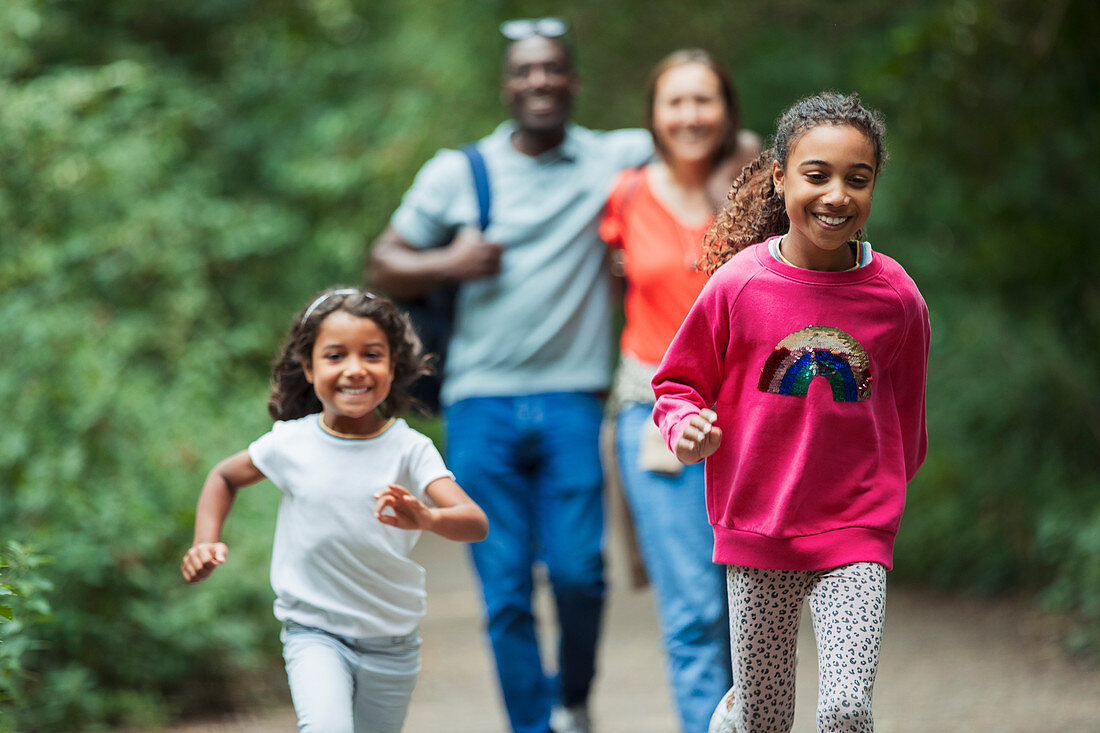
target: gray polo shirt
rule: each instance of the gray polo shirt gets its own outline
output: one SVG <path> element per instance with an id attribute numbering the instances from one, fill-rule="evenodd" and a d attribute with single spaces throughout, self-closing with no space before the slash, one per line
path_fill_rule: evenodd
<path id="1" fill-rule="evenodd" d="M 462 283 L 456 305 L 455 331 L 448 353 L 442 399 L 446 405 L 472 396 L 503 396 L 558 391 L 596 391 L 608 389 L 612 361 L 611 302 L 606 266 L 606 248 L 597 235 L 599 217 L 618 171 L 644 162 L 654 151 L 647 130 L 593 131 L 571 124 L 561 145 L 536 157 L 517 152 L 509 141 L 516 124 L 509 120 L 477 144 L 486 162 L 491 193 L 490 223 L 484 238 L 504 247 L 500 272 L 495 276 Z M 390 223 L 408 243 L 422 249 L 448 243 L 460 226 L 478 223 L 478 207 L 468 162 L 459 150 L 442 150 L 423 166 Z"/>

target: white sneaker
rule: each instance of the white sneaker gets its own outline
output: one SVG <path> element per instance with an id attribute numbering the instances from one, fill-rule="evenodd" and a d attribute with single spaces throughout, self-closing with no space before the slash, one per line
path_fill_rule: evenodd
<path id="1" fill-rule="evenodd" d="M 732 687 L 723 697 L 718 704 L 710 720 L 707 733 L 737 733 L 737 728 L 733 709 L 734 705 L 734 690 Z"/>
<path id="2" fill-rule="evenodd" d="M 553 733 L 591 733 L 590 719 L 586 705 L 582 704 L 570 707 L 556 706 L 551 710 L 550 725 Z"/>

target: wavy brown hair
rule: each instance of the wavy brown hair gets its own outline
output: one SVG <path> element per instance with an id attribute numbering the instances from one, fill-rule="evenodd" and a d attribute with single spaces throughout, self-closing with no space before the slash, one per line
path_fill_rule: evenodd
<path id="1" fill-rule="evenodd" d="M 777 119 L 775 138 L 771 148 L 765 150 L 745 168 L 734 182 L 728 195 L 729 202 L 721 209 L 704 240 L 704 253 L 698 265 L 709 275 L 745 247 L 788 232 L 790 225 L 783 198 L 775 190 L 772 172 L 773 162 L 777 162 L 785 171 L 790 151 L 806 132 L 821 125 L 851 125 L 864 133 L 874 148 L 876 178 L 889 157 L 884 146 L 885 126 L 880 112 L 863 107 L 858 94 L 842 95 L 832 91 L 800 99 Z M 862 229 L 856 236 L 862 238 Z"/>
<path id="2" fill-rule="evenodd" d="M 291 420 L 322 411 L 323 407 L 306 377 L 303 364 L 311 358 L 321 324 L 327 316 L 338 310 L 374 321 L 386 335 L 394 368 L 394 379 L 389 393 L 378 409 L 386 417 L 404 412 L 413 407 L 423 410 L 423 406 L 409 394 L 408 387 L 419 376 L 433 373 L 434 356 L 425 354 L 420 340 L 406 315 L 388 298 L 365 289 L 332 288 L 321 292 L 296 314 L 280 353 L 272 365 L 271 389 L 268 401 L 268 411 L 274 420 Z"/>

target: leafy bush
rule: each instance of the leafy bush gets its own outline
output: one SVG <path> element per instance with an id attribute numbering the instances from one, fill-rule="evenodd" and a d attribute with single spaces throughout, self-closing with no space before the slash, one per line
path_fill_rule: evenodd
<path id="1" fill-rule="evenodd" d="M 0 551 L 0 731 L 14 730 L 15 709 L 25 706 L 28 698 L 26 688 L 34 681 L 26 660 L 33 654 L 39 643 L 34 637 L 37 632 L 37 625 L 50 621 L 50 605 L 47 597 L 53 587 L 39 568 L 48 563 L 47 559 L 34 553 L 31 549 L 10 540 Z"/>
<path id="2" fill-rule="evenodd" d="M 932 307 L 934 337 L 929 385 L 929 415 L 932 446 L 928 464 L 915 483 L 897 554 L 904 573 L 958 587 L 1035 592 L 1053 609 L 1069 613 L 1080 622 L 1072 646 L 1100 652 L 1100 552 L 1096 497 L 1100 492 L 1100 250 L 1091 246 L 1093 201 L 1100 195 L 1100 173 L 1093 164 L 1100 152 L 1100 91 L 1094 82 L 1100 56 L 1094 40 L 1100 13 L 1091 3 L 1063 2 L 1038 6 L 1012 0 L 957 0 L 913 16 L 892 31 L 893 51 L 885 75 L 868 85 L 890 100 L 895 159 L 890 174 L 904 179 L 883 204 L 898 217 L 895 225 Z"/>

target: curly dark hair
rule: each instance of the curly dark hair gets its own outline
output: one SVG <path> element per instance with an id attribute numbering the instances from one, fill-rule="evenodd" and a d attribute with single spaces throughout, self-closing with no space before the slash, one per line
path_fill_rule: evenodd
<path id="1" fill-rule="evenodd" d="M 374 321 L 388 337 L 394 369 L 394 378 L 389 394 L 378 409 L 386 417 L 405 412 L 411 408 L 424 409 L 408 392 L 409 385 L 419 376 L 434 373 L 434 355 L 425 354 L 420 340 L 406 315 L 388 298 L 365 289 L 351 288 L 331 288 L 320 293 L 297 313 L 278 356 L 272 365 L 271 390 L 268 402 L 268 411 L 274 420 L 291 420 L 322 411 L 322 406 L 304 372 L 303 363 L 312 358 L 313 349 L 321 324 L 328 315 L 338 310 Z"/>
<path id="2" fill-rule="evenodd" d="M 704 251 L 699 267 L 710 275 L 738 252 L 748 246 L 787 232 L 790 226 L 783 198 L 775 190 L 771 165 L 776 161 L 785 171 L 789 153 L 801 137 L 811 129 L 824 125 L 842 126 L 851 125 L 864 133 L 874 148 L 876 177 L 885 165 L 888 157 L 884 144 L 886 129 L 881 113 L 863 107 L 858 94 L 841 95 L 832 91 L 800 99 L 779 117 L 772 146 L 747 165 L 733 184 L 728 195 L 729 202 L 721 210 L 704 240 Z M 856 236 L 862 238 L 862 229 Z"/>

